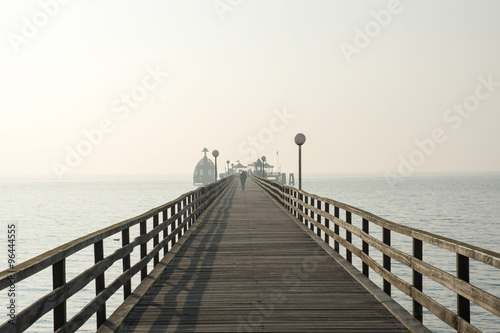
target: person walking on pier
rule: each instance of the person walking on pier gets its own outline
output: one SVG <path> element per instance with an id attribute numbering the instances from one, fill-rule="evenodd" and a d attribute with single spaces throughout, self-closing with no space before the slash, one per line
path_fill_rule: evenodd
<path id="1" fill-rule="evenodd" d="M 243 173 L 242 171 L 240 175 L 241 187 L 243 191 L 245 188 L 245 183 L 247 178 L 247 174 L 244 170 Z"/>

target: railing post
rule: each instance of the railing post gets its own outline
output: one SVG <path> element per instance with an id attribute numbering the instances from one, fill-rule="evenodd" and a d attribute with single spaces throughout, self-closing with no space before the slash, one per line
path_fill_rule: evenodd
<path id="1" fill-rule="evenodd" d="M 362 229 L 364 233 L 369 234 L 369 221 L 363 217 L 362 222 Z M 369 245 L 366 241 L 362 241 L 362 249 L 363 253 L 369 256 Z M 369 268 L 368 264 L 363 261 L 362 268 L 363 274 L 367 277 L 369 277 Z"/>
<path id="2" fill-rule="evenodd" d="M 168 218 L 168 209 L 164 209 L 162 213 L 163 224 L 165 224 L 167 222 Z M 167 227 L 163 229 L 163 239 L 167 238 L 168 236 L 168 225 Z M 168 252 L 168 243 L 164 245 L 163 252 L 164 257 Z"/>
<path id="3" fill-rule="evenodd" d="M 130 232 L 129 228 L 122 230 L 122 247 L 124 247 L 129 244 L 130 240 Z M 127 298 L 131 293 L 131 281 L 129 278 L 124 284 L 123 288 L 124 296 L 124 300 L 128 299 Z M 130 267 L 131 265 L 130 258 L 130 254 L 127 254 L 122 260 L 123 272 L 127 271 Z"/>
<path id="4" fill-rule="evenodd" d="M 466 282 L 470 282 L 469 271 L 469 257 L 462 255 L 457 253 L 456 257 L 457 273 L 457 277 L 462 280 Z M 470 301 L 466 298 L 462 296 L 457 294 L 457 314 L 461 317 L 468 322 L 470 322 Z"/>
<path id="5" fill-rule="evenodd" d="M 286 185 L 283 185 L 283 203 L 287 211 L 289 211 L 289 199 L 287 195 L 289 193 L 289 189 L 284 186 Z"/>
<path id="6" fill-rule="evenodd" d="M 176 229 L 182 224 L 183 218 L 182 213 L 178 218 L 176 224 Z M 182 209 L 182 200 L 177 203 L 177 213 L 180 213 Z M 176 231 L 176 235 L 177 241 L 179 240 L 182 235 L 182 229 L 180 229 Z M 214 186 L 218 186 L 216 182 Z"/>
<path id="7" fill-rule="evenodd" d="M 297 192 L 299 201 L 297 202 L 298 206 L 298 211 L 303 212 L 303 208 L 301 203 L 298 202 L 303 202 L 303 196 L 302 194 Z M 297 213 L 298 217 L 300 222 L 304 223 L 304 220 L 302 215 L 298 212 Z"/>
<path id="8" fill-rule="evenodd" d="M 285 185 L 281 184 L 280 189 L 281 199 L 281 203 L 284 207 L 288 206 L 286 204 L 285 194 L 286 192 Z"/>
<path id="9" fill-rule="evenodd" d="M 325 201 L 324 207 L 325 205 L 324 209 L 325 213 L 329 214 L 329 208 L 330 204 L 326 202 Z M 329 231 L 330 229 L 329 218 L 328 220 L 325 216 L 324 220 L 325 222 L 325 226 Z M 328 244 L 329 244 L 329 236 L 326 232 L 325 234 L 325 243 Z"/>
<path id="10" fill-rule="evenodd" d="M 194 212 L 198 209 L 199 204 L 198 201 L 199 195 L 199 191 L 197 191 L 194 193 L 193 200 L 193 222 L 194 224 L 197 220 L 198 216 L 198 212 Z"/>
<path id="11" fill-rule="evenodd" d="M 346 248 L 346 260 L 350 263 L 352 263 L 352 252 Z M 346 212 L 346 221 L 348 224 L 352 224 L 352 216 L 351 212 L 347 211 Z M 350 243 L 352 243 L 352 233 L 346 230 L 346 241 Z"/>
<path id="12" fill-rule="evenodd" d="M 304 195 L 303 198 L 304 198 L 303 200 L 304 204 L 308 204 L 309 202 L 308 197 Z M 309 211 L 308 209 L 304 207 L 303 211 L 305 216 L 307 216 L 309 215 Z M 307 217 L 304 220 L 305 225 L 309 228 L 309 221 Z"/>
<path id="13" fill-rule="evenodd" d="M 141 261 L 147 254 L 147 242 L 146 242 L 140 245 L 140 251 Z M 146 229 L 147 229 L 147 220 L 140 222 L 140 234 L 141 236 L 146 234 L 147 233 Z M 145 279 L 147 276 L 147 265 L 141 269 L 141 281 Z"/>
<path id="14" fill-rule="evenodd" d="M 288 196 L 287 197 L 287 203 L 288 207 L 287 205 L 289 211 L 291 212 L 294 210 L 291 208 L 293 204 L 293 200 L 292 202 L 289 196 L 291 195 L 291 191 L 290 188 L 287 188 L 287 192 L 286 192 Z"/>
<path id="15" fill-rule="evenodd" d="M 103 240 L 94 243 L 94 253 L 95 265 L 104 258 L 104 253 Z M 105 289 L 105 275 L 104 271 L 101 275 L 97 276 L 95 280 L 96 296 L 103 290 Z M 97 329 L 106 321 L 106 303 L 104 303 L 102 307 L 96 312 L 97 316 Z"/>
<path id="16" fill-rule="evenodd" d="M 297 192 L 294 190 L 292 190 L 292 196 L 293 200 L 292 202 L 292 206 L 296 208 L 297 206 Z M 293 214 L 297 219 L 297 210 L 295 209 L 293 209 Z"/>
<path id="17" fill-rule="evenodd" d="M 413 238 L 413 256 L 417 259 L 422 260 L 423 256 L 423 248 L 422 241 L 415 238 Z M 422 323 L 423 321 L 423 309 L 421 304 L 414 300 L 413 301 L 413 316 Z M 423 285 L 422 274 L 414 270 L 413 271 L 413 285 L 417 290 L 422 291 L 423 289 Z"/>
<path id="18" fill-rule="evenodd" d="M 202 191 L 198 191 L 197 194 L 197 199 L 198 201 L 196 207 L 197 209 L 201 207 L 202 203 L 200 201 L 203 195 Z M 198 212 L 197 217 L 198 218 L 202 213 L 203 212 Z"/>
<path id="19" fill-rule="evenodd" d="M 170 224 L 170 234 L 173 234 L 176 228 L 177 219 L 173 219 Z M 177 205 L 173 204 L 170 209 L 170 220 L 176 213 L 176 206 Z M 173 235 L 171 242 L 171 249 L 176 243 L 176 235 Z"/>
<path id="20" fill-rule="evenodd" d="M 65 260 L 64 258 L 53 265 L 52 268 L 53 288 L 54 290 L 66 283 L 66 277 L 65 270 L 66 272 L 65 264 Z M 53 313 L 53 326 L 55 331 L 65 324 L 67 320 L 66 315 L 66 300 L 54 308 Z"/>
<path id="21" fill-rule="evenodd" d="M 182 205 L 183 209 L 187 207 L 187 203 L 188 203 L 187 197 L 185 197 L 182 201 Z M 185 234 L 187 232 L 188 226 L 189 221 L 184 225 L 183 230 L 183 234 Z M 186 209 L 183 214 L 183 221 L 186 221 L 186 219 L 188 215 L 187 209 Z"/>
<path id="22" fill-rule="evenodd" d="M 322 202 L 320 200 L 316 200 L 316 208 L 321 211 Z M 320 225 L 321 223 L 321 216 L 320 214 L 316 214 L 316 220 Z M 318 237 L 321 237 L 321 229 L 317 227 L 316 233 Z"/>
<path id="23" fill-rule="evenodd" d="M 312 210 L 310 210 L 310 214 L 309 214 L 311 218 L 310 226 L 310 230 L 313 231 L 314 231 L 314 225 L 312 221 L 314 220 L 314 211 Z M 314 200 L 315 202 L 314 198 L 311 197 L 310 200 L 310 204 L 313 208 L 314 206 Z"/>
<path id="24" fill-rule="evenodd" d="M 159 226 L 159 213 L 158 213 L 153 216 L 153 229 Z M 157 246 L 159 243 L 159 234 L 158 234 L 154 236 L 153 241 L 153 248 Z M 154 256 L 153 265 L 156 266 L 159 262 L 159 253 L 158 253 Z"/>
<path id="25" fill-rule="evenodd" d="M 189 209 L 189 214 L 188 212 L 189 218 L 189 223 L 188 228 L 190 228 L 194 222 L 194 213 L 193 215 L 194 209 L 194 204 L 193 204 L 195 196 L 195 193 L 191 193 L 188 198 L 188 204 L 191 205 Z"/>
<path id="26" fill-rule="evenodd" d="M 336 240 L 334 240 L 334 250 L 338 253 L 340 253 L 340 243 Z M 338 224 L 334 223 L 334 233 L 338 236 L 340 236 L 340 228 Z M 339 207 L 334 206 L 334 215 L 336 218 L 340 218 L 340 211 Z"/>
<path id="27" fill-rule="evenodd" d="M 391 233 L 389 229 L 383 228 L 383 243 L 389 246 L 391 246 Z M 384 254 L 383 257 L 383 267 L 390 272 L 391 270 L 391 259 L 388 255 Z M 383 282 L 383 286 L 384 292 L 390 296 L 391 296 L 391 285 L 388 281 L 384 279 Z"/>

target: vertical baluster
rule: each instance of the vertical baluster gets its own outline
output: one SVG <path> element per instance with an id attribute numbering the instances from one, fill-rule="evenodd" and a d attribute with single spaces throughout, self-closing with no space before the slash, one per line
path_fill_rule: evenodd
<path id="1" fill-rule="evenodd" d="M 367 219 L 363 218 L 362 221 L 362 229 L 368 236 L 369 232 L 369 222 Z M 362 268 L 363 274 L 367 277 L 369 277 L 369 265 L 364 262 L 363 261 Z M 363 241 L 362 242 L 362 250 L 368 257 L 369 255 L 369 245 L 367 242 Z"/>
<path id="2" fill-rule="evenodd" d="M 334 250 L 338 253 L 340 253 L 340 244 L 338 241 L 334 240 Z M 334 215 L 336 218 L 340 218 L 340 211 L 339 207 L 334 206 Z M 334 225 L 334 233 L 339 236 L 340 234 L 340 228 L 338 224 L 336 222 Z"/>
<path id="3" fill-rule="evenodd" d="M 196 206 L 197 210 L 202 205 L 201 200 L 202 196 L 202 192 L 200 191 L 198 191 L 197 194 L 197 199 L 198 201 Z M 197 218 L 203 213 L 199 211 L 197 214 Z"/>
<path id="4" fill-rule="evenodd" d="M 171 218 L 170 225 L 170 234 L 173 234 L 176 228 L 176 223 L 177 219 L 172 219 L 172 217 L 176 214 L 175 209 L 176 211 L 176 206 L 177 205 L 173 204 L 170 209 L 170 220 Z M 171 241 L 171 248 L 175 245 L 176 241 L 176 237 L 175 234 L 174 234 Z"/>
<path id="5" fill-rule="evenodd" d="M 96 264 L 101 261 L 104 257 L 104 253 L 103 240 L 94 243 L 94 256 Z M 97 276 L 95 280 L 96 296 L 103 290 L 105 289 L 105 275 L 104 271 L 101 275 Z M 104 303 L 102 307 L 97 311 L 97 329 L 106 321 L 106 303 Z"/>
<path id="6" fill-rule="evenodd" d="M 159 226 L 159 213 L 158 213 L 153 216 L 153 228 L 155 228 Z M 159 243 L 159 234 L 158 234 L 154 236 L 153 241 L 153 248 L 157 246 Z M 154 260 L 153 263 L 155 267 L 159 262 L 159 253 L 158 253 L 154 256 Z"/>
<path id="7" fill-rule="evenodd" d="M 53 289 L 56 289 L 66 283 L 66 273 L 65 260 L 64 258 L 52 266 Z M 55 331 L 65 324 L 67 320 L 66 315 L 66 300 L 54 308 L 53 313 L 53 321 L 54 331 Z"/>
<path id="8" fill-rule="evenodd" d="M 303 210 L 305 218 L 304 217 L 304 222 L 307 228 L 308 226 L 309 228 L 309 221 L 307 217 L 309 215 L 309 211 L 304 205 L 304 209 Z M 309 202 L 308 197 L 304 195 L 304 201 L 303 199 L 304 204 L 308 204 Z"/>
<path id="9" fill-rule="evenodd" d="M 140 222 L 140 234 L 141 236 L 146 234 L 147 232 L 147 220 Z M 140 245 L 140 254 L 142 260 L 147 254 L 147 242 L 146 242 Z M 147 265 L 141 269 L 141 280 L 144 280 L 147 276 Z"/>
<path id="10" fill-rule="evenodd" d="M 281 185 L 280 186 L 280 193 L 282 205 L 285 207 L 287 207 L 285 194 L 286 192 L 285 186 L 283 184 Z"/>
<path id="11" fill-rule="evenodd" d="M 177 220 L 176 225 L 176 229 L 182 224 L 183 218 L 182 214 L 180 214 Z M 182 200 L 177 203 L 177 213 L 180 213 L 182 210 Z M 177 242 L 179 240 L 182 235 L 182 228 L 176 231 Z M 216 184 L 213 186 L 217 186 L 217 182 Z"/>
<path id="12" fill-rule="evenodd" d="M 330 210 L 329 211 L 330 204 L 326 202 L 325 202 L 324 206 L 325 205 L 324 209 L 325 213 L 329 214 Z M 325 223 L 325 225 L 326 229 L 330 230 L 330 226 L 329 219 L 325 217 L 324 219 Z M 325 233 L 325 240 L 326 244 L 329 244 L 329 235 Z"/>
<path id="13" fill-rule="evenodd" d="M 470 282 L 469 269 L 469 257 L 461 255 L 457 253 L 456 257 L 457 273 L 457 277 L 462 280 L 466 282 Z M 466 298 L 462 296 L 457 294 L 457 314 L 461 317 L 468 322 L 470 322 L 470 301 Z"/>
<path id="14" fill-rule="evenodd" d="M 389 229 L 383 228 L 383 241 L 385 245 L 391 246 L 391 233 Z M 388 255 L 384 254 L 383 257 L 383 267 L 390 272 L 391 270 L 391 259 Z M 383 284 L 383 288 L 385 293 L 391 296 L 391 285 L 388 281 L 384 279 Z"/>
<path id="15" fill-rule="evenodd" d="M 283 186 L 284 196 L 283 194 L 284 204 L 287 211 L 290 211 L 289 206 L 289 199 L 287 195 L 288 193 L 289 195 L 289 189 L 285 187 L 285 185 Z"/>
<path id="16" fill-rule="evenodd" d="M 186 216 L 187 221 L 184 232 L 186 232 L 189 228 L 191 224 L 190 220 L 191 218 L 190 214 L 191 212 L 191 208 L 187 208 L 185 213 L 184 214 L 185 218 Z M 191 199 L 190 201 L 190 196 L 187 196 L 185 199 L 185 207 L 187 207 L 190 205 Z"/>
<path id="17" fill-rule="evenodd" d="M 167 223 L 168 217 L 168 209 L 164 209 L 162 213 L 163 224 Z M 169 230 L 167 225 L 165 229 L 163 229 L 163 239 L 167 238 Z M 164 257 L 168 252 L 168 243 L 164 245 L 163 252 Z"/>
<path id="18" fill-rule="evenodd" d="M 182 201 L 183 210 L 187 205 L 187 197 L 185 197 Z M 183 214 L 183 221 L 186 221 L 187 217 L 187 209 L 186 209 Z M 190 222 L 186 222 L 186 223 L 183 228 L 183 234 L 187 231 L 188 225 L 186 225 Z"/>
<path id="19" fill-rule="evenodd" d="M 129 244 L 130 240 L 130 232 L 129 228 L 122 230 L 122 247 L 124 247 Z M 131 265 L 130 258 L 130 254 L 127 254 L 122 260 L 122 262 L 123 272 L 127 271 L 130 267 Z M 123 287 L 124 295 L 124 301 L 131 293 L 131 283 L 130 279 L 125 282 Z"/>
<path id="20" fill-rule="evenodd" d="M 195 212 L 197 207 L 197 203 L 196 202 L 198 193 L 196 192 L 192 194 L 191 203 L 193 204 L 191 210 L 192 220 L 192 224 L 194 224 L 196 222 L 197 218 L 197 216 Z"/>
<path id="21" fill-rule="evenodd" d="M 304 220 L 302 215 L 300 214 L 299 213 L 303 211 L 303 208 L 301 203 L 299 203 L 303 201 L 303 195 L 300 193 L 298 193 L 298 212 L 297 212 L 299 219 L 300 222 L 304 223 Z"/>
<path id="22" fill-rule="evenodd" d="M 199 197 L 199 191 L 198 191 L 194 193 L 193 202 L 194 202 L 193 207 L 193 223 L 197 221 L 198 216 L 198 212 L 195 211 L 198 209 L 199 203 L 198 201 Z"/>
<path id="23" fill-rule="evenodd" d="M 198 191 L 193 194 L 193 223 L 197 221 L 198 215 L 197 208 L 198 210 L 198 205 L 199 191 Z"/>
<path id="24" fill-rule="evenodd" d="M 422 241 L 417 239 L 413 238 L 413 256 L 418 259 L 422 260 L 423 256 L 423 248 Z M 413 299 L 413 316 L 422 323 L 423 321 L 423 312 L 422 305 Z M 422 274 L 414 270 L 413 271 L 413 285 L 417 290 L 422 291 L 423 289 L 423 285 Z"/>
<path id="25" fill-rule="evenodd" d="M 193 203 L 194 199 L 194 193 L 193 193 L 189 195 L 188 200 L 188 205 L 191 205 L 189 209 L 189 214 L 188 212 L 189 219 L 189 223 L 188 227 L 189 229 L 192 225 L 194 221 L 193 219 L 194 205 Z"/>
<path id="26" fill-rule="evenodd" d="M 320 212 L 321 210 L 322 202 L 319 200 L 317 200 L 316 203 L 316 207 Z M 320 225 L 321 223 L 321 216 L 320 214 L 316 214 L 316 220 Z M 317 228 L 316 233 L 318 237 L 321 237 L 321 229 L 319 228 Z"/>
<path id="27" fill-rule="evenodd" d="M 352 263 L 352 252 L 350 251 L 346 248 L 346 260 L 350 263 Z M 351 212 L 347 211 L 346 212 L 346 221 L 348 224 L 352 224 L 352 216 Z M 352 233 L 348 231 L 346 231 L 346 241 L 350 243 L 352 243 Z"/>
<path id="28" fill-rule="evenodd" d="M 309 214 L 311 218 L 310 226 L 310 230 L 314 231 L 314 225 L 312 221 L 314 220 L 314 214 L 313 210 L 310 210 L 310 214 Z M 311 197 L 310 200 L 310 204 L 313 208 L 314 206 L 314 200 L 315 202 L 314 198 Z"/>

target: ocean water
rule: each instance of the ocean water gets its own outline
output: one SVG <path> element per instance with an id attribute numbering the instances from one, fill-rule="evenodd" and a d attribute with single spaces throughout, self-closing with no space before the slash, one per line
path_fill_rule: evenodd
<path id="1" fill-rule="evenodd" d="M 16 229 L 16 262 L 19 263 L 81 236 L 142 213 L 176 198 L 182 194 L 193 189 L 191 175 L 150 179 L 90 179 L 61 182 L 44 180 L 0 180 L 0 212 L 4 237 L 0 238 L 0 248 L 7 249 L 8 226 L 14 224 Z M 395 222 L 435 233 L 495 251 L 500 253 L 500 175 L 456 176 L 431 176 L 411 177 L 393 187 L 389 186 L 382 176 L 326 176 L 304 175 L 303 190 L 358 207 Z M 47 269 L 36 276 L 16 284 L 16 303 L 18 312 L 47 292 L 51 291 L 51 270 Z M 500 275 L 497 269 L 488 269 L 485 264 L 471 262 L 471 282 L 475 283 L 496 296 L 500 295 Z M 424 260 L 455 275 L 455 255 L 447 251 L 424 245 Z M 70 257 L 67 263 L 67 280 L 93 264 L 93 251 L 91 246 Z M 430 280 L 424 278 L 424 291 L 455 312 L 456 296 Z M 500 322 L 498 317 L 486 314 L 473 304 L 472 309 L 472 323 L 485 332 L 499 332 Z M 94 297 L 94 287 L 92 283 L 68 301 L 68 319 L 77 313 L 78 309 Z M 424 323 L 434 332 L 452 332 L 450 328 L 424 310 Z M 52 327 L 52 313 L 50 312 L 27 331 L 32 332 L 49 332 Z M 411 253 L 411 239 L 398 238 L 393 234 L 392 244 L 398 249 Z M 121 290 L 106 303 L 108 316 L 122 302 Z M 121 243 L 119 234 L 105 242 L 105 255 L 112 253 Z M 411 271 L 393 262 L 392 270 L 411 283 Z M 393 288 L 393 297 L 410 311 L 412 302 L 403 294 Z M 121 263 L 117 263 L 106 274 L 106 283 L 110 282 L 121 272 Z M 95 332 L 95 318 L 91 318 L 79 332 Z M 8 253 L 5 249 L 4 260 L 0 260 L 0 270 L 7 268 Z M 371 271 L 371 279 L 381 287 L 382 281 Z M 371 255 L 381 263 L 381 256 L 371 250 Z M 361 262 L 354 257 L 354 266 L 361 267 Z M 132 262 L 139 256 L 138 251 L 133 251 Z M 381 232 L 373 228 L 370 232 L 375 236 Z M 1 299 L 9 300 L 5 289 Z M 133 289 L 139 282 L 137 278 L 132 281 Z M 131 239 L 137 234 L 139 230 L 132 230 Z M 354 238 L 354 245 L 361 247 L 361 243 Z"/>

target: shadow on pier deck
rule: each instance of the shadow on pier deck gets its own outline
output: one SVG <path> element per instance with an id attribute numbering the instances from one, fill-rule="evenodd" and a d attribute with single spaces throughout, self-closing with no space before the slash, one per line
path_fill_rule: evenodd
<path id="1" fill-rule="evenodd" d="M 198 226 L 172 256 L 161 276 L 145 294 L 125 319 L 118 332 L 176 332 L 193 331 L 216 332 L 268 332 L 275 331 L 298 332 L 408 332 L 407 328 L 394 316 L 405 312 L 389 300 L 382 302 L 374 296 L 334 259 L 332 252 L 315 240 L 317 236 L 273 202 L 254 182 L 249 180 L 244 192 L 234 182 L 217 201 Z M 383 303 L 392 309 L 392 314 Z M 106 323 L 101 329 L 106 331 Z"/>

